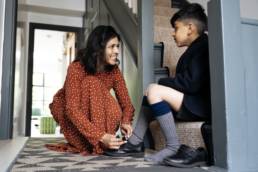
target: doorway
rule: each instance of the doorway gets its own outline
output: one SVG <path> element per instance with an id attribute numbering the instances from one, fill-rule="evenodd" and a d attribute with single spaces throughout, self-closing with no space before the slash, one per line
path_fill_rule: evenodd
<path id="1" fill-rule="evenodd" d="M 81 38 L 81 29 L 79 28 L 31 23 L 30 25 L 29 42 L 29 52 L 28 73 L 27 96 L 26 136 L 35 137 L 60 137 L 64 136 L 60 132 L 59 127 L 53 119 L 49 109 L 49 105 L 53 99 L 53 95 L 62 87 L 65 79 L 67 67 L 74 59 L 80 42 L 79 38 Z"/>

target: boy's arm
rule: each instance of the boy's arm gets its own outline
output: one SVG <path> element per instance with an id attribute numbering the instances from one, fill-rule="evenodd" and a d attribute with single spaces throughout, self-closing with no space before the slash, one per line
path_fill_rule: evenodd
<path id="1" fill-rule="evenodd" d="M 176 74 L 176 75 L 173 79 L 172 77 L 166 78 L 161 78 L 158 83 L 165 86 L 173 88 L 181 92 L 188 94 L 193 94 L 199 91 L 203 85 L 204 81 L 208 79 L 209 75 L 209 69 L 208 56 L 204 56 L 200 53 L 194 57 L 193 58 L 191 62 L 185 70 Z"/>

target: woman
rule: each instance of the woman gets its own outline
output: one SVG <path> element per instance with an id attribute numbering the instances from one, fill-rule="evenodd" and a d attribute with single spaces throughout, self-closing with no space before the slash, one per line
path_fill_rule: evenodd
<path id="1" fill-rule="evenodd" d="M 79 152 L 86 155 L 91 154 L 102 154 L 105 149 L 118 149 L 124 142 L 122 139 L 116 138 L 115 134 L 120 126 L 122 133 L 128 136 L 132 135 L 132 129 L 131 125 L 134 109 L 131 103 L 123 77 L 118 67 L 119 61 L 117 58 L 119 53 L 120 37 L 113 27 L 109 26 L 97 26 L 92 32 L 88 38 L 86 47 L 75 61 L 69 65 L 64 86 L 54 97 L 53 103 L 50 104 L 50 109 L 54 118 L 60 125 L 62 131 L 68 143 L 67 144 L 47 145 L 49 149 L 60 151 Z M 111 95 L 110 90 L 113 89 L 116 95 L 117 100 Z"/>

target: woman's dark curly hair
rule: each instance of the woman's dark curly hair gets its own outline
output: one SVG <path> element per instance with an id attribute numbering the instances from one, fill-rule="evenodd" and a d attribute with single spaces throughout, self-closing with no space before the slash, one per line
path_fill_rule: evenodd
<path id="1" fill-rule="evenodd" d="M 100 65 L 103 65 L 106 71 L 110 71 L 115 67 L 110 65 L 106 65 L 105 49 L 106 47 L 107 42 L 111 39 L 116 38 L 120 41 L 120 36 L 115 30 L 112 26 L 107 26 L 101 25 L 94 28 L 94 29 L 90 34 L 87 40 L 86 47 L 87 48 L 79 50 L 77 57 L 75 61 L 80 61 L 82 65 L 83 65 L 86 72 L 90 74 L 95 74 L 97 71 L 98 67 L 100 67 Z"/>

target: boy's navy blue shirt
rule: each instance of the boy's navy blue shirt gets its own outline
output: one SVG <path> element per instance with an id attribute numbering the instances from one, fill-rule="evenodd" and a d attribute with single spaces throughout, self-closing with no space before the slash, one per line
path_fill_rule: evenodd
<path id="1" fill-rule="evenodd" d="M 210 118 L 211 111 L 210 92 L 210 86 L 209 63 L 208 38 L 207 34 L 202 34 L 195 40 L 191 44 L 188 48 L 182 55 L 179 60 L 176 68 L 176 72 L 175 77 L 171 77 L 165 78 L 160 79 L 158 83 L 165 86 L 173 88 L 183 93 L 184 95 L 183 103 L 186 108 L 193 113 L 201 117 Z"/>

